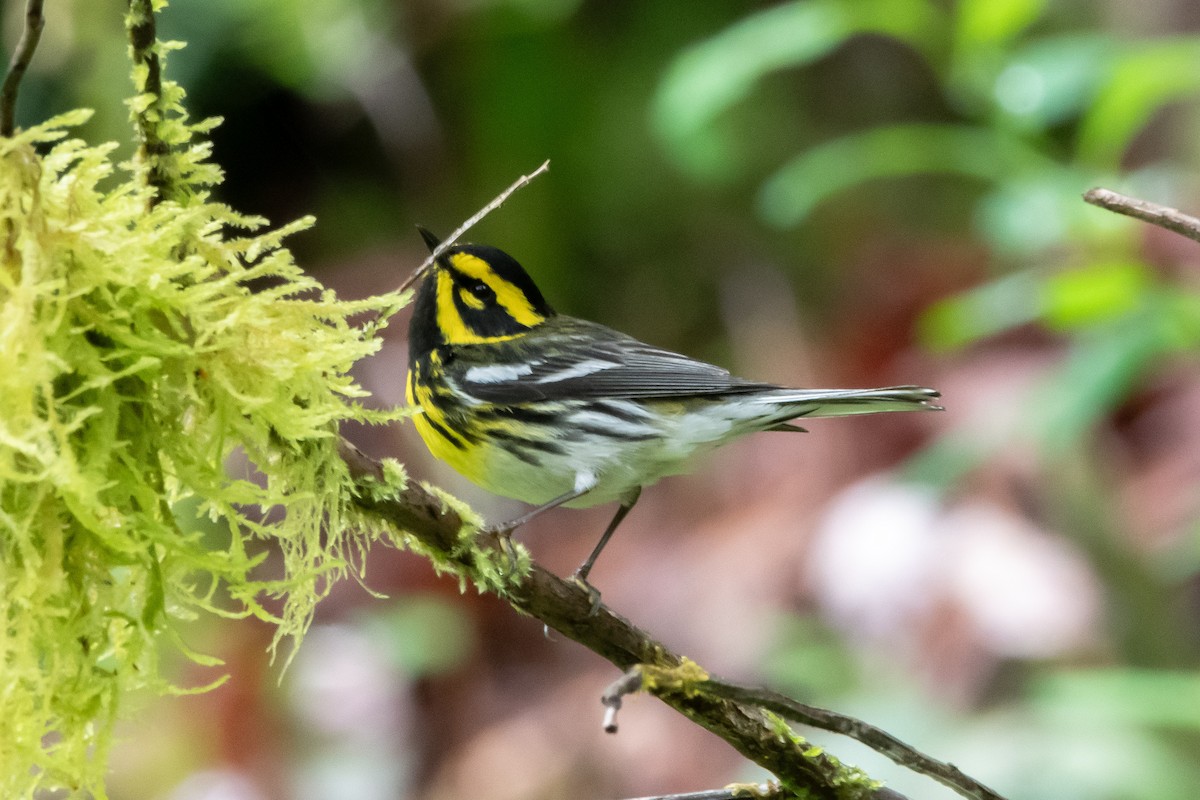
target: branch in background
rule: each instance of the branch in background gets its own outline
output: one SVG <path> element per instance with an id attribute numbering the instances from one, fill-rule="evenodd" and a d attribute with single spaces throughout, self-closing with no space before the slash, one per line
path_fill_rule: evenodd
<path id="1" fill-rule="evenodd" d="M 15 107 L 20 83 L 31 61 L 44 26 L 43 7 L 43 0 L 27 0 L 26 6 L 24 28 L 12 57 L 0 91 L 0 136 L 11 137 L 15 130 Z"/>
<path id="2" fill-rule="evenodd" d="M 1135 218 L 1181 235 L 1194 241 L 1200 242 L 1200 219 L 1189 215 L 1175 209 L 1144 200 L 1127 196 L 1105 188 L 1094 188 L 1083 194 L 1083 199 L 1090 204 L 1127 216 Z"/>
<path id="3" fill-rule="evenodd" d="M 636 798 L 631 800 L 793 800 L 794 794 L 776 784 L 735 784 L 723 789 Z M 887 789 L 879 789 L 875 794 L 875 800 L 904 800 L 902 795 Z"/>
<path id="4" fill-rule="evenodd" d="M 165 114 L 163 94 L 161 61 L 157 46 L 156 23 L 152 0 L 128 0 L 126 26 L 131 48 L 131 59 L 135 67 L 135 89 L 142 95 L 149 95 L 149 102 L 143 102 L 135 107 L 134 115 L 139 144 L 138 157 L 147 167 L 146 181 L 155 193 L 150 202 L 151 206 L 170 198 L 171 187 L 164 161 L 170 154 L 170 146 L 160 137 L 159 128 Z M 144 67 L 144 76 L 139 74 Z"/>

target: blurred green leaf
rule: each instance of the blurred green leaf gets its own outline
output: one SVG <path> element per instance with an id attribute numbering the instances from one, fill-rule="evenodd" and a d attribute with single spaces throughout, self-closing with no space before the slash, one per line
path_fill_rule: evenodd
<path id="1" fill-rule="evenodd" d="M 1200 293 L 1185 289 L 1168 288 L 1161 293 L 1160 298 L 1164 311 L 1164 323 L 1168 328 L 1170 336 L 1179 348 L 1200 349 Z"/>
<path id="2" fill-rule="evenodd" d="M 1086 185 L 1086 178 L 1064 168 L 1052 167 L 1009 176 L 997 182 L 994 190 L 983 197 L 976 208 L 976 225 L 996 252 L 1014 259 L 1026 259 L 1052 248 L 1061 246 L 1072 236 L 1087 228 L 1091 208 L 1080 200 L 1081 189 Z"/>
<path id="3" fill-rule="evenodd" d="M 1126 397 L 1137 382 L 1163 354 L 1176 349 L 1176 342 L 1157 307 L 1143 308 L 1106 325 L 1077 335 L 1064 362 L 1032 400 L 1029 422 L 1034 437 L 1050 455 L 1065 452 L 1101 417 L 1111 412 Z"/>
<path id="4" fill-rule="evenodd" d="M 1100 34 L 1081 34 L 1077 33 L 1040 39 L 1015 50 L 995 79 L 992 89 L 995 104 L 1005 116 L 1027 130 L 1039 131 L 1070 120 L 1081 114 L 1093 100 L 1100 84 L 1105 78 L 1105 71 L 1096 67 L 1109 62 L 1117 46 L 1111 36 Z"/>
<path id="5" fill-rule="evenodd" d="M 772 683 L 797 696 L 828 696 L 846 692 L 852 688 L 858 677 L 853 660 L 849 656 L 842 640 L 812 617 L 784 616 L 779 619 L 778 641 L 762 666 Z"/>
<path id="6" fill-rule="evenodd" d="M 1152 276 L 1144 264 L 1133 262 L 1094 263 L 1082 268 L 1065 271 L 1049 277 L 1043 287 L 1042 303 L 1045 320 L 1049 325 L 1062 329 L 1076 328 L 1127 314 L 1140 304 L 1153 284 Z"/>
<path id="7" fill-rule="evenodd" d="M 1054 163 L 1020 140 L 1005 133 L 980 127 L 922 124 L 902 124 L 878 127 L 830 141 L 799 155 L 770 177 L 759 194 L 759 212 L 769 223 L 778 227 L 789 227 L 801 223 L 816 206 L 836 193 L 870 180 L 926 173 L 963 176 L 990 183 L 1038 169 L 1055 170 Z"/>
<path id="8" fill-rule="evenodd" d="M 1022 271 L 1013 273 L 964 293 L 936 302 L 923 314 L 918 323 L 918 332 L 923 344 L 931 349 L 943 351 L 957 349 L 976 341 L 1037 319 L 1039 311 L 1042 277 L 1030 271 Z"/>
<path id="9" fill-rule="evenodd" d="M 1150 120 L 1154 114 L 1168 104 L 1200 91 L 1200 40 L 1191 37 L 1144 45 L 1133 49 L 1118 60 L 1082 123 L 1078 140 L 1079 157 L 1089 163 L 1106 168 L 1115 168 L 1134 137 Z"/>
<path id="10" fill-rule="evenodd" d="M 892 36 L 922 51 L 932 44 L 945 19 L 935 5 L 925 0 L 818 0 L 788 3 L 748 16 L 725 30 L 682 51 L 670 65 L 655 95 L 652 112 L 653 128 L 679 166 L 698 178 L 720 178 L 730 173 L 731 148 L 710 128 L 717 116 L 743 98 L 763 75 L 787 67 L 808 64 L 822 57 L 856 34 L 873 33 Z"/>
<path id="11" fill-rule="evenodd" d="M 304 94 L 342 97 L 387 66 L 390 22 L 393 13 L 384 0 L 359 0 L 349 3 L 338 0 L 207 0 L 203 3 L 174 5 L 164 19 L 170 28 L 190 42 L 185 62 L 192 62 L 191 70 L 210 67 L 208 62 L 229 58 L 231 46 L 237 47 L 239 55 L 282 84 Z"/>
<path id="12" fill-rule="evenodd" d="M 975 431 L 950 431 L 940 436 L 908 459 L 900 468 L 898 476 L 901 480 L 939 491 L 952 491 L 956 483 L 982 465 L 1010 441 L 1007 432 L 994 427 L 995 440 L 986 440 Z"/>
<path id="13" fill-rule="evenodd" d="M 1007 42 L 1024 30 L 1042 15 L 1047 5 L 1047 0 L 959 0 L 957 8 L 956 41 L 961 52 L 968 53 L 975 48 L 996 46 Z"/>
<path id="14" fill-rule="evenodd" d="M 1062 673 L 1044 677 L 1035 682 L 1032 695 L 1034 702 L 1045 710 L 1104 725 L 1161 727 L 1200 730 L 1200 672 L 1173 672 L 1116 668 Z"/>

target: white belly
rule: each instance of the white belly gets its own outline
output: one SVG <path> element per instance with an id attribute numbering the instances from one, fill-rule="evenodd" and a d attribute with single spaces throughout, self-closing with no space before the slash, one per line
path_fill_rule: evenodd
<path id="1" fill-rule="evenodd" d="M 484 457 L 488 466 L 476 478 L 482 487 L 496 493 L 537 505 L 590 485 L 586 494 L 565 504 L 571 507 L 587 507 L 621 500 L 634 489 L 651 484 L 665 476 L 687 472 L 692 458 L 756 427 L 746 425 L 746 416 L 717 403 L 688 411 L 682 403 L 656 407 L 652 414 L 630 401 L 608 401 L 629 415 L 624 421 L 592 411 L 576 411 L 565 421 L 565 428 L 575 432 L 557 442 L 563 452 L 522 451 L 522 456 L 498 443 L 490 444 Z M 597 428 L 611 431 L 612 435 L 594 432 Z"/>

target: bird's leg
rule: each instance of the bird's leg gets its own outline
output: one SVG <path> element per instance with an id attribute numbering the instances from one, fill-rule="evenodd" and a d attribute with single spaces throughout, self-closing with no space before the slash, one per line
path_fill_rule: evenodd
<path id="1" fill-rule="evenodd" d="M 515 529 L 525 524 L 537 516 L 583 495 L 593 487 L 589 486 L 582 489 L 578 487 L 543 504 L 534 508 L 522 515 L 504 523 L 488 526 L 483 530 L 497 536 L 500 546 L 509 562 L 510 568 L 515 569 L 517 561 L 511 540 L 512 534 Z"/>
<path id="2" fill-rule="evenodd" d="M 615 531 L 636 503 L 640 495 L 641 487 L 636 487 L 624 499 L 599 540 L 587 558 L 573 574 L 572 579 L 580 588 L 587 592 L 591 601 L 589 615 L 594 617 L 600 606 L 601 593 L 587 581 L 587 577 L 591 570 L 597 558 Z"/>

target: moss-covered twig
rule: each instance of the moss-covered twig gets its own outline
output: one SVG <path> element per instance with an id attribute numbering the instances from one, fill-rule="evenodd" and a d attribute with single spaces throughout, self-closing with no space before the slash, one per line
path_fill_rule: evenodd
<path id="1" fill-rule="evenodd" d="M 26 6 L 24 28 L 12 57 L 0 91 L 0 136 L 11 137 L 15 130 L 15 107 L 20 83 L 33 57 L 44 25 L 43 8 L 43 0 L 27 0 Z"/>
<path id="2" fill-rule="evenodd" d="M 134 118 L 139 140 L 138 158 L 146 165 L 146 181 L 154 190 L 150 205 L 166 199 L 172 199 L 173 189 L 166 163 L 172 149 L 159 130 L 166 113 L 163 91 L 162 68 L 156 30 L 156 21 L 152 0 L 129 0 L 125 23 L 130 44 L 130 56 L 134 66 L 135 87 L 140 98 L 134 107 Z"/>
<path id="3" fill-rule="evenodd" d="M 940 761 L 920 752 L 891 734 L 871 724 L 836 712 L 805 704 L 769 689 L 744 686 L 708 678 L 691 686 L 694 691 L 702 691 L 746 705 L 757 707 L 793 722 L 848 736 L 886 756 L 899 765 L 938 781 L 970 800 L 1005 800 L 1000 794 L 967 775 L 952 764 Z M 612 697 L 634 681 L 628 678 L 624 681 L 614 684 L 615 690 L 606 694 L 607 704 L 613 709 Z"/>

